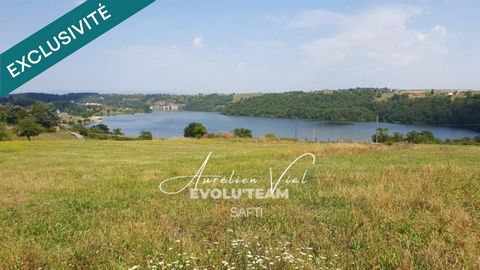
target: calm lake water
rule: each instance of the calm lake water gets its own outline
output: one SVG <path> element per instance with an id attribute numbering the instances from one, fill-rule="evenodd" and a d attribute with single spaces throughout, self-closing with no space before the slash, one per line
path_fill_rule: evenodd
<path id="1" fill-rule="evenodd" d="M 254 117 L 247 117 L 227 116 L 216 113 L 202 112 L 193 112 L 181 111 L 179 112 L 157 112 L 149 114 L 144 114 L 109 116 L 103 117 L 103 123 L 107 125 L 110 129 L 117 128 L 121 128 L 126 135 L 137 136 L 143 130 L 150 131 L 156 137 L 170 138 L 183 136 L 183 129 L 191 122 L 201 122 L 211 132 L 231 131 L 236 128 L 248 128 L 252 130 L 255 136 L 261 136 L 271 131 L 279 137 L 287 137 L 294 138 L 296 133 L 298 139 L 303 139 L 325 141 L 345 140 L 366 141 L 370 140 L 371 135 L 375 133 L 376 123 L 364 122 L 336 122 L 309 120 L 279 119 Z M 424 126 L 414 125 L 405 125 L 381 123 L 380 127 L 389 129 L 391 133 L 396 132 L 406 133 L 412 130 L 420 131 L 425 130 L 429 130 L 436 136 L 443 139 L 448 138 L 459 138 L 467 136 L 473 137 L 479 134 L 470 130 L 442 127 Z"/>

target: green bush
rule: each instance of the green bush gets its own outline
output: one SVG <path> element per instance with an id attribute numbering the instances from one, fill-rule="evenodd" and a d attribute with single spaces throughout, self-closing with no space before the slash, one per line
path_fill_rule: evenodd
<path id="1" fill-rule="evenodd" d="M 265 138 L 270 140 L 274 140 L 278 138 L 277 137 L 274 133 L 268 132 L 270 133 L 265 134 Z"/>
<path id="2" fill-rule="evenodd" d="M 120 128 L 116 128 L 114 129 L 113 130 L 113 134 L 118 135 L 123 135 L 122 130 Z"/>
<path id="3" fill-rule="evenodd" d="M 404 134 L 397 132 L 396 131 L 390 139 L 391 141 L 395 143 L 396 142 L 403 142 L 405 141 L 405 137 Z"/>
<path id="4" fill-rule="evenodd" d="M 72 126 L 72 131 L 76 132 L 83 136 L 88 137 L 90 134 L 90 129 L 80 124 L 76 124 Z"/>
<path id="5" fill-rule="evenodd" d="M 201 138 L 207 134 L 208 132 L 206 128 L 200 123 L 192 122 L 184 129 L 184 137 L 193 138 Z"/>
<path id="6" fill-rule="evenodd" d="M 250 129 L 242 128 L 235 128 L 233 132 L 235 137 L 242 138 L 251 138 L 253 137 L 252 132 Z"/>
<path id="7" fill-rule="evenodd" d="M 107 126 L 104 124 L 97 124 L 99 125 L 95 125 L 90 128 L 94 133 L 109 134 L 110 134 L 110 130 L 109 130 L 108 126 Z"/>
<path id="8" fill-rule="evenodd" d="M 388 142 L 391 138 L 389 134 L 389 130 L 386 128 L 378 128 L 376 133 L 371 136 L 373 142 L 383 143 Z M 377 140 L 378 137 L 378 142 Z"/>
<path id="9" fill-rule="evenodd" d="M 411 132 L 407 133 L 406 140 L 411 143 L 417 144 L 424 143 L 439 143 L 440 141 L 439 139 L 435 138 L 435 137 L 432 132 L 428 131 L 417 132 L 415 131 L 409 131 Z"/>
<path id="10" fill-rule="evenodd" d="M 463 144 L 468 143 L 473 144 L 473 139 L 467 138 L 460 139 L 454 140 L 446 140 L 443 142 L 439 139 L 434 136 L 432 132 L 428 131 L 420 131 L 422 132 L 412 131 L 408 132 L 406 136 L 402 133 L 396 132 L 392 135 L 390 135 L 388 129 L 384 128 L 379 128 L 376 134 L 371 135 L 372 141 L 375 142 L 378 135 L 378 142 L 388 144 L 386 145 L 391 145 L 395 143 L 404 142 L 406 141 L 410 143 L 417 144 L 432 144 L 447 143 Z"/>
<path id="11" fill-rule="evenodd" d="M 139 139 L 146 140 L 152 140 L 153 138 L 153 136 L 151 132 L 149 131 L 141 131 L 140 134 Z"/>
<path id="12" fill-rule="evenodd" d="M 8 140 L 10 139 L 10 135 L 7 127 L 5 123 L 0 123 L 0 141 Z"/>

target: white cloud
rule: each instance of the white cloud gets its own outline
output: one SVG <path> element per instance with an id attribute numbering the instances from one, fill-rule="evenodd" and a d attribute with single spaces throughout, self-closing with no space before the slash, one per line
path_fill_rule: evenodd
<path id="1" fill-rule="evenodd" d="M 287 27 L 294 29 L 305 28 L 314 28 L 322 26 L 333 25 L 337 25 L 344 24 L 347 18 L 344 14 L 325 10 L 308 10 L 300 12 L 289 21 L 288 20 Z"/>
<path id="2" fill-rule="evenodd" d="M 448 32 L 446 27 L 442 25 L 438 25 L 434 26 L 431 30 L 432 32 L 442 35 L 447 35 Z"/>
<path id="3" fill-rule="evenodd" d="M 383 64 L 401 66 L 408 65 L 417 61 L 443 55 L 448 52 L 447 41 L 447 29 L 440 25 L 434 26 L 430 31 L 424 32 L 409 27 L 407 23 L 410 19 L 421 14 L 421 10 L 410 7 L 380 7 L 361 13 L 355 14 L 337 13 L 321 10 L 305 11 L 298 14 L 287 23 L 288 28 L 316 28 L 324 26 L 334 26 L 339 29 L 334 35 L 320 38 L 302 45 L 301 48 L 308 58 L 318 64 L 326 65 L 339 64 L 352 64 L 361 66 L 366 64 L 375 65 Z"/>
<path id="4" fill-rule="evenodd" d="M 204 46 L 203 39 L 203 37 L 195 37 L 192 42 L 192 45 L 196 48 L 200 48 Z"/>

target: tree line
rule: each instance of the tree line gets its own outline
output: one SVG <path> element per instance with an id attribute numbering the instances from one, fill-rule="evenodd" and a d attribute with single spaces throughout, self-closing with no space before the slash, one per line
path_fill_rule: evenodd
<path id="1" fill-rule="evenodd" d="M 209 132 L 206 127 L 202 124 L 197 122 L 191 122 L 184 130 L 184 137 L 189 138 L 198 138 L 196 139 L 205 138 L 253 138 L 252 130 L 245 128 L 235 128 L 232 132 L 214 133 Z"/>
<path id="2" fill-rule="evenodd" d="M 127 108 L 129 113 L 149 113 L 153 111 L 149 107 L 159 101 L 171 102 L 184 105 L 184 110 L 193 111 L 200 111 L 215 112 L 220 110 L 233 101 L 233 94 L 185 95 L 161 94 L 109 94 L 87 93 L 63 94 L 65 95 L 36 93 L 24 93 L 20 94 L 13 94 L 6 97 L 0 98 L 0 103 L 23 107 L 28 107 L 37 102 L 42 102 L 52 104 L 56 109 L 74 116 L 80 116 L 86 118 L 96 115 L 110 114 L 115 113 L 125 113 Z M 87 106 L 88 103 L 96 104 L 100 104 L 103 106 Z"/>
<path id="3" fill-rule="evenodd" d="M 372 142 L 388 144 L 389 145 L 397 143 L 425 144 L 448 144 L 471 145 L 480 145 L 480 135 L 472 138 L 468 137 L 465 137 L 457 139 L 448 139 L 442 140 L 439 138 L 435 137 L 433 133 L 429 131 L 411 131 L 405 134 L 397 132 L 391 134 L 387 128 L 379 128 L 376 132 L 371 138 Z"/>

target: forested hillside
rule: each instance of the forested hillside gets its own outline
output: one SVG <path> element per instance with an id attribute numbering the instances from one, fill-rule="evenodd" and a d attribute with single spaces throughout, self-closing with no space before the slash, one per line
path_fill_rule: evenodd
<path id="1" fill-rule="evenodd" d="M 238 102 L 231 104 L 224 109 L 222 113 L 230 115 L 239 115 L 260 116 L 284 118 L 301 118 L 331 120 L 360 121 L 367 121 L 375 119 L 376 115 L 373 109 L 373 101 L 375 98 L 375 92 L 371 91 L 339 91 L 332 94 L 326 94 L 314 92 L 293 92 L 277 94 L 267 94 L 260 96 L 242 100 Z"/>
<path id="2" fill-rule="evenodd" d="M 206 95 L 190 96 L 184 108 L 184 110 L 192 111 L 196 111 L 215 112 L 220 110 L 224 108 L 228 104 L 230 104 L 233 100 L 233 94 L 226 95 L 222 94 L 209 94 L 211 95 Z"/>
<path id="3" fill-rule="evenodd" d="M 408 124 L 427 124 L 461 126 L 476 130 L 480 130 L 480 94 L 468 93 L 459 98 L 442 95 L 430 95 L 420 98 L 411 98 L 405 94 L 396 94 L 387 98 L 381 98 L 392 94 L 389 90 L 379 89 L 353 89 L 326 93 L 322 92 L 294 92 L 279 94 L 268 94 L 243 100 L 229 105 L 222 110 L 223 114 L 232 115 L 259 116 L 285 118 L 300 118 L 339 121 L 375 121 L 378 115 L 380 121 L 386 122 Z"/>

